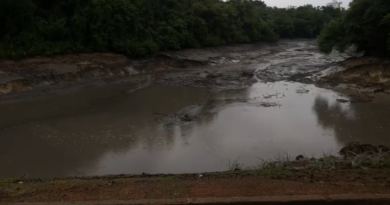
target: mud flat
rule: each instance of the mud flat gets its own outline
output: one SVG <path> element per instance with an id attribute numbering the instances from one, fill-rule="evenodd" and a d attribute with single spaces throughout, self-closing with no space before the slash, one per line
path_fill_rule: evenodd
<path id="1" fill-rule="evenodd" d="M 342 61 L 338 64 L 340 71 L 324 77 L 318 81 L 318 85 L 326 85 L 336 87 L 344 87 L 349 88 L 353 87 L 361 89 L 364 88 L 376 93 L 383 92 L 390 87 L 390 60 L 372 57 L 362 57 L 358 58 L 353 58 Z"/>
<path id="2" fill-rule="evenodd" d="M 278 45 L 242 45 L 165 53 L 150 59 L 134 60 L 111 54 L 99 54 L 83 56 L 54 57 L 49 59 L 24 60 L 17 62 L 2 62 L 2 78 L 6 84 L 15 80 L 9 76 L 18 76 L 30 86 L 27 90 L 3 93 L 0 98 L 0 123 L 0 178 L 19 178 L 89 176 L 100 176 L 114 174 L 171 173 L 176 174 L 226 171 L 230 161 L 235 161 L 248 167 L 258 165 L 264 159 L 286 152 L 292 156 L 305 155 L 319 159 L 324 153 L 334 153 L 352 141 L 368 144 L 390 146 L 388 138 L 390 113 L 389 107 L 390 97 L 385 91 L 345 89 L 334 90 L 316 86 L 322 77 L 333 74 L 334 65 L 328 62 L 341 59 L 341 55 L 325 56 L 318 52 L 315 41 L 281 41 Z M 75 76 L 75 81 L 60 79 L 56 69 Z M 89 74 L 100 71 L 105 74 L 95 76 Z"/>
<path id="3" fill-rule="evenodd" d="M 241 77 L 241 73 L 230 72 L 227 68 L 223 73 L 219 72 L 212 74 L 210 70 L 216 70 L 213 65 L 240 64 L 233 68 L 236 69 L 244 64 L 247 65 L 260 56 L 276 52 L 281 49 L 277 45 L 257 44 L 255 45 L 238 45 L 214 48 L 196 49 L 191 49 L 174 52 L 161 53 L 153 58 L 138 60 L 130 59 L 125 56 L 114 54 L 93 54 L 65 55 L 46 58 L 38 58 L 25 59 L 18 61 L 4 61 L 0 62 L 0 95 L 23 91 L 36 90 L 37 94 L 43 89 L 53 93 L 58 89 L 62 92 L 61 88 L 68 88 L 79 87 L 84 84 L 92 84 L 97 85 L 121 82 L 139 83 L 140 78 L 156 79 L 152 77 L 164 71 L 180 70 L 194 68 L 201 68 L 199 72 L 188 72 L 174 75 L 174 76 L 167 75 L 159 78 L 158 82 L 164 84 L 185 84 L 198 85 L 204 87 L 215 86 L 206 79 L 211 79 L 213 75 L 225 75 L 221 78 L 228 82 L 233 81 L 237 82 L 246 79 L 233 79 L 236 77 Z M 179 78 L 190 81 L 185 83 L 178 79 L 174 82 L 170 82 L 170 78 Z M 247 86 L 251 83 L 243 83 L 243 86 Z M 235 86 L 230 85 L 229 87 L 240 87 L 239 85 Z M 202 74 L 203 70 L 209 74 Z M 249 72 L 254 70 L 249 68 Z"/>

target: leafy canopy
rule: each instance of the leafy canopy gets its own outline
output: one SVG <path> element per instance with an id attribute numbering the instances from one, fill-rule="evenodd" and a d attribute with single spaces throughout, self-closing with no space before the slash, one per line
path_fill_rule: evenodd
<path id="1" fill-rule="evenodd" d="M 248 43 L 262 41 L 276 41 L 280 38 L 315 38 L 320 32 L 324 24 L 341 16 L 342 11 L 328 7 L 315 7 L 308 5 L 292 9 L 283 9 L 267 7 L 264 2 L 256 0 L 232 0 L 228 1 L 216 0 L 0 0 L 0 58 L 17 58 L 41 55 L 49 55 L 69 53 L 94 52 L 115 52 L 137 57 L 151 55 L 162 50 L 174 50 L 193 47 L 216 46 L 237 43 Z"/>
<path id="2" fill-rule="evenodd" d="M 350 7 L 342 17 L 329 23 L 323 30 L 318 40 L 320 50 L 326 53 L 330 53 L 334 49 L 340 51 L 344 51 L 350 46 L 354 45 L 359 51 L 364 51 L 366 56 L 390 57 L 390 0 L 354 0 L 350 5 Z"/>

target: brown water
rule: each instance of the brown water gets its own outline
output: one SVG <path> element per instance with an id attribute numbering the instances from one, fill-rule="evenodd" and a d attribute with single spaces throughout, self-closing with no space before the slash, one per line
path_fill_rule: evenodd
<path id="1" fill-rule="evenodd" d="M 29 177 L 54 177 L 80 175 L 132 174 L 149 173 L 177 173 L 219 171 L 226 170 L 229 162 L 238 159 L 239 163 L 249 166 L 254 166 L 261 162 L 257 157 L 264 158 L 278 155 L 283 150 L 294 156 L 301 154 L 320 156 L 325 152 L 336 152 L 348 142 L 353 141 L 390 145 L 388 138 L 390 115 L 389 98 L 379 95 L 373 103 L 342 104 L 335 101 L 340 96 L 335 92 L 306 85 L 307 93 L 300 94 L 296 91 L 302 89 L 303 84 L 279 82 L 272 84 L 259 83 L 246 90 L 221 92 L 195 88 L 179 87 L 152 86 L 131 94 L 126 94 L 127 86 L 122 85 L 84 90 L 75 93 L 27 102 L 0 104 L 0 112 L 4 116 L 0 122 L 0 177 L 19 177 L 25 174 Z M 166 125 L 154 120 L 158 117 L 152 113 L 173 113 L 191 104 L 212 101 L 212 112 L 205 112 L 193 123 L 178 125 Z M 227 104 L 228 99 L 243 98 L 252 98 L 259 97 L 257 101 L 277 102 L 281 106 L 273 107 L 262 107 L 255 103 L 239 102 Z M 263 99 L 263 95 L 279 93 L 277 98 Z"/>
<path id="2" fill-rule="evenodd" d="M 390 145 L 389 135 L 390 129 L 390 97 L 384 94 L 376 95 L 374 101 L 369 103 L 344 104 L 336 101 L 340 98 L 348 99 L 349 93 L 339 93 L 309 85 L 279 81 L 275 83 L 260 82 L 247 89 L 226 91 L 187 87 L 154 85 L 134 92 L 127 92 L 134 89 L 131 85 L 122 84 L 84 89 L 76 92 L 19 102 L 0 103 L 0 177 L 45 177 L 82 176 L 116 174 L 163 173 L 187 173 L 221 171 L 227 170 L 229 161 L 237 161 L 247 167 L 255 166 L 261 162 L 260 158 L 272 158 L 285 151 L 293 158 L 300 154 L 319 157 L 326 153 L 336 153 L 349 142 L 356 141 L 366 143 Z M 258 65 L 259 72 L 258 77 L 266 76 L 268 80 L 283 80 L 292 75 L 303 72 L 316 72 L 324 69 L 324 57 L 313 50 L 313 45 L 302 44 L 296 45 L 289 45 L 286 51 L 260 59 Z M 172 114 L 194 104 L 201 112 L 193 123 L 168 123 L 153 113 Z M 278 106 L 264 107 L 264 102 L 277 104 Z M 310 49 L 297 51 L 296 47 L 305 47 Z"/>

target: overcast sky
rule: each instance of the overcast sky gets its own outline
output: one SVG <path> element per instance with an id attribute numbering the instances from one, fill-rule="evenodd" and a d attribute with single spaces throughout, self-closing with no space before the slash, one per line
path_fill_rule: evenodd
<path id="1" fill-rule="evenodd" d="M 328 3 L 332 2 L 332 0 L 263 0 L 268 6 L 285 7 L 290 6 L 288 5 L 295 6 L 300 6 L 304 5 L 309 4 L 316 6 L 322 6 L 327 4 Z M 337 0 L 342 2 L 344 7 L 348 7 L 348 6 L 351 1 L 352 0 Z"/>

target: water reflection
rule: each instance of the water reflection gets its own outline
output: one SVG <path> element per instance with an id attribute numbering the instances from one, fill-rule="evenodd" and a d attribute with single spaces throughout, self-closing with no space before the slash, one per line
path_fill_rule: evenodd
<path id="1" fill-rule="evenodd" d="M 44 176 L 49 177 L 53 176 L 88 175 L 99 169 L 99 162 L 103 156 L 127 154 L 130 149 L 151 149 L 159 148 L 169 150 L 173 148 L 177 131 L 175 127 L 165 127 L 154 122 L 153 112 L 171 113 L 190 104 L 203 101 L 209 97 L 209 91 L 200 89 L 182 88 L 175 88 L 165 89 L 161 87 L 152 87 L 146 92 L 135 93 L 134 95 L 125 95 L 126 86 L 115 86 L 111 88 L 100 88 L 94 91 L 88 90 L 64 96 L 58 96 L 31 102 L 24 102 L 0 105 L 0 112 L 8 118 L 2 118 L 0 136 L 0 163 L 3 167 L 0 171 L 0 177 L 18 177 L 25 174 L 29 177 Z M 191 130 L 193 125 L 187 125 L 181 130 Z"/>
<path id="2" fill-rule="evenodd" d="M 342 146 L 351 141 L 389 145 L 386 134 L 389 130 L 390 109 L 387 105 L 390 101 L 388 97 L 378 97 L 373 103 L 351 104 L 337 103 L 338 93 L 313 86 L 304 86 L 310 92 L 302 94 L 296 92 L 304 84 L 279 82 L 272 84 L 259 83 L 246 90 L 230 91 L 215 91 L 197 88 L 158 86 L 152 86 L 131 94 L 127 93 L 128 87 L 124 85 L 84 90 L 79 92 L 26 102 L 0 104 L 0 111 L 5 117 L 0 119 L 0 177 L 20 177 L 25 174 L 29 177 L 54 177 L 78 175 L 131 174 L 150 173 L 176 173 L 218 171 L 226 170 L 229 160 L 240 158 L 239 162 L 247 166 L 254 166 L 260 162 L 258 157 L 264 158 L 277 155 L 282 150 L 287 152 L 292 156 L 303 154 L 319 156 L 328 151 L 337 152 Z M 192 104 L 202 104 L 202 115 L 193 123 L 181 123 L 174 125 L 159 123 L 153 113 L 172 114 Z M 261 101 L 280 103 L 280 107 L 262 107 L 257 104 Z M 264 100 L 264 95 L 282 93 L 277 97 Z M 231 100 L 238 99 L 258 99 L 250 102 Z"/>
<path id="3" fill-rule="evenodd" d="M 352 141 L 358 141 L 363 143 L 382 144 L 390 146 L 390 142 L 388 139 L 388 134 L 390 131 L 390 108 L 388 107 L 389 99 L 387 96 L 378 96 L 372 103 L 361 103 L 351 104 L 347 106 L 337 102 L 329 102 L 329 100 L 323 97 L 319 96 L 314 101 L 313 109 L 317 116 L 317 122 L 324 128 L 334 130 L 334 134 L 337 140 L 344 145 Z"/>

